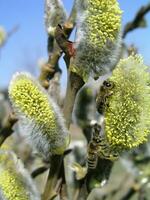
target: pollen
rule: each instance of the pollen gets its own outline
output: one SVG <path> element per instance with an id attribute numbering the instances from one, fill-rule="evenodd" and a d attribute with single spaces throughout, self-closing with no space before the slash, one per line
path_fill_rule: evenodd
<path id="1" fill-rule="evenodd" d="M 108 40 L 113 42 L 116 38 L 121 27 L 121 15 L 122 11 L 120 10 L 118 2 L 115 1 L 117 0 L 98 0 L 92 1 L 94 0 L 89 0 L 89 7 L 86 21 L 87 21 L 88 30 L 87 35 L 87 40 L 89 40 L 91 44 L 96 46 L 100 48 L 103 48 Z"/>
<path id="2" fill-rule="evenodd" d="M 29 137 L 32 143 L 44 156 L 49 157 L 50 153 L 55 154 L 62 154 L 67 146 L 69 142 L 69 137 L 68 132 L 65 126 L 65 123 L 62 116 L 59 108 L 53 100 L 36 80 L 28 74 L 24 73 L 19 74 L 15 75 L 10 84 L 9 91 L 9 95 L 15 112 L 20 120 L 21 125 L 25 126 L 25 127 L 29 133 Z"/>
<path id="3" fill-rule="evenodd" d="M 117 67 L 113 72 L 113 76 L 109 79 L 114 83 L 114 88 L 112 89 L 113 93 L 108 99 L 108 107 L 106 107 L 105 116 L 105 133 L 110 144 L 118 149 L 129 149 L 137 146 L 147 141 L 147 137 L 150 132 L 150 95 L 149 91 L 150 91 L 148 84 L 149 80 L 149 74 L 146 70 L 146 66 L 144 65 L 141 57 L 137 55 L 133 55 L 128 58 L 121 60 Z"/>
<path id="4" fill-rule="evenodd" d="M 13 102 L 15 102 L 15 106 L 19 108 L 22 113 L 26 113 L 25 114 L 28 118 L 32 119 L 37 123 L 41 125 L 45 125 L 48 126 L 49 122 L 51 122 L 50 127 L 46 127 L 49 128 L 50 128 L 54 130 L 56 129 L 55 116 L 54 112 L 48 100 L 47 95 L 40 91 L 38 87 L 32 80 L 27 78 L 26 76 L 23 76 L 16 80 L 12 86 L 10 91 L 10 95 L 12 99 Z"/>
<path id="5" fill-rule="evenodd" d="M 36 188 L 35 187 L 34 182 L 32 182 L 31 178 L 28 172 L 24 167 L 24 166 L 21 161 L 17 159 L 17 157 L 13 152 L 5 150 L 1 150 L 0 153 L 0 199 L 3 200 L 7 199 L 8 200 L 38 200 L 40 199 L 39 194 Z"/>
<path id="6" fill-rule="evenodd" d="M 75 59 L 73 59 L 70 66 L 70 70 L 82 77 L 86 83 L 90 77 L 97 79 L 101 76 L 106 74 L 112 71 L 115 67 L 119 59 L 120 50 L 121 42 L 121 24 L 122 12 L 117 1 L 117 0 L 85 0 L 82 6 L 78 3 L 77 9 L 78 11 L 77 30 L 75 44 L 76 52 Z"/>
<path id="7" fill-rule="evenodd" d="M 2 191 L 4 196 L 9 200 L 30 200 L 30 198 L 27 192 L 23 186 L 23 182 L 19 176 L 12 171 L 10 170 L 2 170 L 0 176 L 0 188 Z"/>

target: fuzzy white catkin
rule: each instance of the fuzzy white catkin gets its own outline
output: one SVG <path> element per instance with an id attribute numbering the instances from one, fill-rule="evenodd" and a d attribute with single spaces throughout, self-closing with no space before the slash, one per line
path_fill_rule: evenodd
<path id="1" fill-rule="evenodd" d="M 45 24 L 47 32 L 50 34 L 58 24 L 63 24 L 67 18 L 66 10 L 65 9 L 62 1 L 60 0 L 45 0 Z"/>
<path id="2" fill-rule="evenodd" d="M 0 200 L 40 200 L 40 195 L 28 171 L 25 169 L 23 164 L 12 151 L 6 150 L 0 150 Z"/>
<path id="3" fill-rule="evenodd" d="M 82 77 L 85 82 L 91 77 L 98 79 L 100 75 L 104 75 L 112 71 L 117 63 L 119 58 L 120 53 L 121 39 L 121 11 L 118 4 L 117 0 L 94 0 L 96 1 L 90 0 L 83 0 L 85 1 L 77 0 L 77 30 L 75 44 L 76 54 L 74 59 L 70 67 L 70 70 L 76 73 Z"/>
<path id="4" fill-rule="evenodd" d="M 44 158 L 48 160 L 52 154 L 63 154 L 69 143 L 69 134 L 64 121 L 63 117 L 59 108 L 53 100 L 48 94 L 44 88 L 39 84 L 37 80 L 33 78 L 30 74 L 24 73 L 18 73 L 14 75 L 11 81 L 9 89 L 9 95 L 15 112 L 17 116 L 22 127 L 22 131 L 26 134 L 33 145 Z"/>

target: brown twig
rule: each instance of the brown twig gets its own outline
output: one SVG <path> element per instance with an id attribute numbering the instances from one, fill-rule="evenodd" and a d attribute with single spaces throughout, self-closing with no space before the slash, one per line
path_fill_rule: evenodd
<path id="1" fill-rule="evenodd" d="M 123 32 L 123 38 L 125 38 L 129 32 L 130 32 L 140 27 L 140 23 L 143 19 L 144 21 L 144 17 L 150 10 L 150 4 L 149 2 L 146 6 L 142 6 L 139 10 L 135 16 L 135 19 L 134 17 L 133 21 L 130 22 L 126 24 L 126 25 Z"/>
<path id="2" fill-rule="evenodd" d="M 6 122 L 0 131 L 0 147 L 8 137 L 13 133 L 13 128 L 12 130 L 13 125 L 17 122 L 17 119 L 14 114 L 11 114 L 8 118 Z"/>
<path id="3" fill-rule="evenodd" d="M 82 81 L 81 77 L 76 74 L 72 72 L 70 72 L 68 76 L 69 77 L 68 79 L 68 83 L 66 96 L 64 104 L 64 116 L 66 120 L 66 124 L 69 129 L 69 127 L 71 122 L 73 106 L 74 106 L 75 98 L 77 94 L 77 93 L 79 90 L 84 84 L 83 79 Z"/>
<path id="4" fill-rule="evenodd" d="M 68 80 L 67 91 L 65 100 L 64 105 L 64 109 L 63 111 L 66 122 L 66 125 L 68 129 L 69 129 L 71 121 L 73 108 L 76 96 L 77 93 L 84 83 L 81 77 L 74 73 L 70 72 L 69 71 Z M 56 29 L 55 35 L 56 39 L 57 42 L 62 51 L 65 53 L 65 59 L 67 67 L 68 68 L 69 68 L 70 62 L 70 58 L 73 57 L 74 54 L 72 42 L 68 41 L 63 28 L 59 25 L 58 25 Z M 61 174 L 62 180 L 61 192 L 62 190 L 63 192 L 61 197 L 64 198 L 66 191 L 66 183 L 64 171 L 64 163 L 63 161 L 61 168 L 62 176 Z"/>
<path id="5" fill-rule="evenodd" d="M 51 199 L 56 195 L 58 195 L 58 190 L 61 197 L 64 196 L 65 175 L 64 168 L 63 156 L 58 156 L 56 160 L 56 163 L 52 160 L 51 164 L 51 168 L 49 172 L 49 174 L 46 185 L 44 193 L 42 199 L 44 200 Z M 56 40 L 54 38 L 55 42 L 54 40 L 53 52 L 49 55 L 49 59 L 47 65 L 45 65 L 41 71 L 41 73 L 39 79 L 40 80 L 42 85 L 47 89 L 49 86 L 49 79 L 53 78 L 53 77 L 56 72 L 56 67 L 58 63 L 58 61 L 61 56 L 63 52 Z M 75 18 L 76 14 L 74 13 L 75 11 L 75 3 L 69 18 L 65 24 L 63 28 L 64 33 L 66 37 L 64 38 L 68 39 L 74 27 L 75 22 Z M 70 121 L 68 115 L 70 116 L 70 113 L 66 113 L 65 115 L 67 124 L 68 129 L 70 124 Z M 57 35 L 57 31 L 56 29 L 55 36 Z M 75 102 L 71 102 L 72 105 Z M 66 110 L 66 106 L 65 104 L 65 108 Z"/>
<path id="6" fill-rule="evenodd" d="M 53 78 L 55 73 L 59 71 L 58 65 L 58 61 L 60 58 L 63 52 L 60 48 L 56 41 L 54 37 L 52 42 L 51 38 L 51 36 L 48 41 L 48 49 L 51 49 L 49 53 L 49 56 L 47 64 L 46 64 L 42 67 L 41 72 L 39 78 L 39 79 L 41 83 L 44 88 L 48 89 L 49 85 L 49 80 Z M 75 25 L 76 14 L 75 3 L 74 4 L 74 5 L 70 15 L 68 19 L 65 23 L 63 27 L 66 38 L 70 38 L 69 37 Z M 53 49 L 51 46 L 53 42 Z"/>

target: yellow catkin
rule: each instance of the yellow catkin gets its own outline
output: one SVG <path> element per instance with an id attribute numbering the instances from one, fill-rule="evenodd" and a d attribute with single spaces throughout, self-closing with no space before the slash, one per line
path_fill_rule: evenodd
<path id="1" fill-rule="evenodd" d="M 21 161 L 18 161 L 17 158 L 13 152 L 4 150 L 1 150 L 0 153 L 0 198 L 1 200 L 5 199 L 10 200 L 39 200 L 40 198 L 38 193 L 35 188 L 34 184 L 31 179 L 29 173 L 25 170 Z"/>
<path id="2" fill-rule="evenodd" d="M 103 48 L 108 40 L 113 41 L 111 42 L 115 41 L 119 31 L 121 27 L 121 15 L 122 11 L 120 10 L 118 2 L 115 0 L 89 0 L 89 7 L 86 21 L 87 21 L 89 32 L 88 30 L 87 36 L 87 40 L 89 40 L 91 44 L 96 46 L 100 48 Z"/>
<path id="3" fill-rule="evenodd" d="M 76 73 L 81 76 L 86 83 L 89 77 L 98 78 L 98 77 L 107 73 L 111 71 L 115 66 L 119 57 L 121 38 L 121 14 L 122 12 L 119 7 L 117 0 L 85 0 L 83 4 L 78 0 L 77 8 L 79 9 L 79 22 L 77 27 L 76 48 L 76 53 L 75 58 L 71 64 L 70 70 Z M 79 8 L 83 6 L 83 9 Z"/>
<path id="4" fill-rule="evenodd" d="M 18 177 L 19 176 L 12 171 L 8 170 L 0 170 L 1 171 L 0 180 L 0 187 L 3 192 L 3 195 L 9 200 L 28 200 L 30 199 L 29 196 L 25 190 L 23 186 L 22 180 Z"/>
<path id="5" fill-rule="evenodd" d="M 20 79 L 18 79 L 11 89 L 10 94 L 12 99 L 19 108 L 20 108 L 21 112 L 25 113 L 26 116 L 30 118 L 35 120 L 37 123 L 41 124 L 45 125 L 44 124 L 48 125 L 51 120 L 50 128 L 55 130 L 56 129 L 55 116 L 54 112 L 47 98 L 47 95 L 40 91 L 38 87 L 34 84 L 32 80 L 26 78 L 28 77 L 25 76 Z"/>
<path id="6" fill-rule="evenodd" d="M 45 156 L 49 156 L 50 153 L 55 154 L 62 154 L 67 146 L 69 141 L 69 137 L 68 132 L 65 126 L 63 118 L 58 107 L 48 95 L 46 91 L 41 87 L 37 81 L 28 74 L 22 73 L 14 76 L 10 84 L 9 91 L 9 95 L 13 106 L 19 118 L 23 115 L 24 116 L 23 121 L 27 120 L 28 129 L 33 145 L 35 145 Z"/>
<path id="7" fill-rule="evenodd" d="M 113 72 L 112 76 L 110 79 L 114 84 L 113 90 L 112 88 L 113 94 L 108 99 L 108 107 L 106 107 L 105 116 L 105 132 L 108 140 L 111 145 L 120 149 L 129 149 L 137 146 L 141 144 L 147 140 L 147 136 L 150 132 L 150 96 L 148 83 L 149 79 L 149 74 L 146 70 L 146 66 L 144 65 L 141 57 L 137 55 L 133 55 L 128 58 L 121 60 L 117 67 Z"/>

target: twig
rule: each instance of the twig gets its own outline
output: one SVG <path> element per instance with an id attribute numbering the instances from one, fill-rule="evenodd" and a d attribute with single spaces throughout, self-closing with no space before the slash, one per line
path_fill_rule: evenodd
<path id="1" fill-rule="evenodd" d="M 127 200 L 131 198 L 134 194 L 140 190 L 141 186 L 139 184 L 138 186 L 137 183 L 138 184 L 136 181 L 135 183 L 127 192 L 121 199 L 122 200 Z M 136 188 L 135 186 L 135 184 L 136 186 L 137 184 Z"/>
<path id="2" fill-rule="evenodd" d="M 146 157 L 145 157 L 139 160 L 134 160 L 134 163 L 137 165 L 144 164 L 148 164 L 150 161 L 150 157 L 148 156 Z"/>
<path id="3" fill-rule="evenodd" d="M 133 21 L 130 22 L 126 24 L 126 25 L 123 32 L 123 38 L 125 38 L 129 32 L 133 31 L 134 29 L 139 28 L 140 23 L 144 18 L 144 17 L 150 10 L 150 4 L 149 2 L 146 6 L 142 6 L 139 10 L 135 16 L 135 19 L 134 17 Z"/>
<path id="4" fill-rule="evenodd" d="M 58 71 L 58 70 L 57 66 L 58 67 L 57 63 L 61 55 L 61 53 L 60 49 L 57 48 L 57 50 L 56 48 L 52 55 L 49 56 L 48 62 L 44 65 L 42 67 L 41 72 L 39 78 L 40 81 L 42 85 L 45 89 L 48 89 L 49 87 L 49 80 L 53 78 L 55 73 Z"/>
<path id="5" fill-rule="evenodd" d="M 67 91 L 65 100 L 64 105 L 64 109 L 63 111 L 66 122 L 66 125 L 68 129 L 69 129 L 71 121 L 73 108 L 77 92 L 78 92 L 83 85 L 84 83 L 81 77 L 74 73 L 70 72 L 68 74 L 68 78 Z M 67 67 L 68 69 L 70 64 L 70 59 L 73 55 L 74 57 L 74 51 L 72 43 L 68 41 L 63 28 L 59 25 L 58 25 L 56 29 L 56 33 L 55 34 L 56 40 L 59 46 L 65 54 L 65 59 Z M 63 194 L 62 199 L 65 195 L 64 194 L 66 190 L 65 176 L 64 171 L 64 164 L 63 162 L 61 167 L 62 177 L 62 182 L 63 184 L 61 188 L 61 191 L 63 191 Z"/>
<path id="6" fill-rule="evenodd" d="M 65 182 L 65 180 L 63 156 L 58 156 L 56 160 L 56 164 L 51 158 L 51 166 L 44 193 L 42 198 L 43 200 L 47 200 L 52 199 L 56 194 L 57 196 L 58 188 L 60 188 L 60 195 L 64 195 L 62 193 L 64 188 Z M 56 71 L 56 67 L 58 63 L 58 61 L 61 56 L 63 52 L 55 40 L 54 49 L 54 50 L 50 56 L 49 54 L 49 59 L 47 65 L 45 65 L 41 71 L 41 73 L 39 79 L 40 80 L 42 85 L 47 89 L 49 86 L 49 79 L 53 78 L 54 75 Z M 66 35 L 66 38 L 70 38 L 69 37 L 74 27 L 75 17 L 74 10 L 76 9 L 73 9 L 68 20 L 67 21 L 64 26 L 64 31 Z M 70 113 L 65 112 L 65 116 L 67 124 L 68 129 L 71 121 L 69 119 L 70 115 Z M 66 111 L 66 104 L 65 102 L 64 110 Z M 71 102 L 72 105 L 75 102 Z M 59 182 L 58 179 L 63 181 L 61 181 Z M 71 112 L 72 114 L 72 110 L 70 110 Z M 68 102 L 68 97 L 67 100 Z M 69 117 L 67 116 L 68 115 L 69 115 Z M 56 187 L 57 185 L 57 189 Z"/>
<path id="7" fill-rule="evenodd" d="M 64 104 L 64 115 L 66 122 L 67 128 L 69 128 L 71 122 L 72 112 L 75 100 L 76 95 L 77 93 L 84 84 L 84 82 L 80 76 L 75 73 L 71 72 L 68 72 L 68 82 L 66 96 Z M 70 64 L 71 66 L 70 60 L 74 55 L 75 51 L 73 48 L 73 44 L 69 41 L 68 41 L 66 36 L 64 30 L 59 24 L 56 29 L 55 35 L 56 39 L 57 42 L 62 51 L 65 53 L 65 59 L 67 67 L 68 69 Z"/>
<path id="8" fill-rule="evenodd" d="M 76 8 L 76 1 L 78 0 L 74 0 L 74 2 L 70 15 L 68 19 L 65 23 L 64 25 L 64 29 L 65 33 L 68 35 L 68 39 L 72 31 L 76 24 L 76 17 L 77 13 Z"/>
<path id="9" fill-rule="evenodd" d="M 14 114 L 11 114 L 8 118 L 4 126 L 0 131 L 0 147 L 8 137 L 13 133 L 13 128 L 12 130 L 13 125 L 17 122 L 16 116 L 15 118 Z"/>
<path id="10" fill-rule="evenodd" d="M 63 161 L 61 156 L 59 156 L 53 155 L 51 158 L 51 165 L 47 181 L 45 188 L 45 190 L 42 197 L 42 200 L 51 200 L 58 195 L 57 193 L 58 187 L 57 183 L 58 181 L 60 170 L 62 164 L 62 160 Z"/>
<path id="11" fill-rule="evenodd" d="M 4 42 L 0 48 L 4 47 L 8 40 L 12 35 L 18 31 L 19 27 L 19 25 L 15 25 L 17 26 L 14 26 L 11 30 L 7 32 L 6 38 Z"/>
<path id="12" fill-rule="evenodd" d="M 66 124 L 68 128 L 69 128 L 71 121 L 72 116 L 72 112 L 75 100 L 76 95 L 79 90 L 84 84 L 83 80 L 78 75 L 74 73 L 70 72 L 68 78 L 68 83 L 66 96 L 64 104 L 64 116 L 66 120 Z"/>
<path id="13" fill-rule="evenodd" d="M 43 67 L 40 74 L 39 79 L 41 83 L 44 88 L 48 89 L 49 85 L 49 80 L 52 79 L 55 73 L 58 72 L 59 68 L 58 67 L 58 61 L 60 58 L 63 52 L 60 48 L 55 40 L 55 37 L 52 42 L 51 40 L 49 37 L 48 44 L 48 49 L 52 50 L 51 51 L 50 53 L 49 51 L 49 56 L 47 64 L 43 66 Z M 70 38 L 69 37 L 75 25 L 76 14 L 75 3 L 74 4 L 74 5 L 70 15 L 68 19 L 64 25 L 63 29 L 66 36 L 66 38 Z M 53 45 L 53 48 L 52 49 L 51 49 L 51 46 L 53 41 Z"/>

